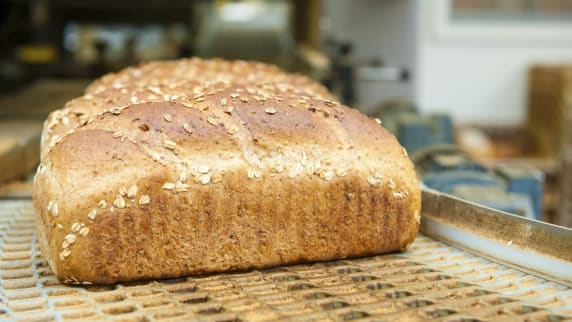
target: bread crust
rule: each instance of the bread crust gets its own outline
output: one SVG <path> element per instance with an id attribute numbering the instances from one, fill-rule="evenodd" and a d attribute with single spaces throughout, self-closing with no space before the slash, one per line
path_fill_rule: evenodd
<path id="1" fill-rule="evenodd" d="M 130 67 L 116 73 L 110 73 L 95 81 L 87 87 L 86 94 L 68 102 L 63 108 L 51 113 L 43 124 L 41 158 L 64 136 L 71 133 L 81 126 L 93 120 L 96 116 L 104 111 L 139 103 L 172 101 L 181 98 L 198 96 L 202 93 L 234 85 L 239 85 L 252 91 L 255 86 L 259 89 L 269 86 L 280 93 L 286 91 L 293 92 L 302 97 L 309 97 L 325 99 L 332 99 L 331 94 L 321 85 L 302 75 L 288 74 L 274 66 L 262 63 L 239 61 L 227 61 L 219 59 L 204 60 L 196 58 L 171 61 L 153 62 L 134 67 Z"/>
<path id="2" fill-rule="evenodd" d="M 328 260 L 377 254 L 406 248 L 416 236 L 419 225 L 420 193 L 413 166 L 397 140 L 376 122 L 357 111 L 323 98 L 303 95 L 298 87 L 267 83 L 262 85 L 221 84 L 194 95 L 188 95 L 165 102 L 130 103 L 115 109 L 105 105 L 89 122 L 77 125 L 54 144 L 46 146 L 34 183 L 34 204 L 37 216 L 40 247 L 56 276 L 67 283 L 105 283 L 267 267 L 293 263 Z"/>

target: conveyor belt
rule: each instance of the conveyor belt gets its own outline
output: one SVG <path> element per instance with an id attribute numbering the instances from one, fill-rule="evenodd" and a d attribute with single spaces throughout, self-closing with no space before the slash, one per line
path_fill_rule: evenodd
<path id="1" fill-rule="evenodd" d="M 0 203 L 0 320 L 35 321 L 98 320 L 131 321 L 152 321 L 191 320 L 212 321 L 313 320 L 416 321 L 572 321 L 572 290 L 566 282 L 557 282 L 505 266 L 443 243 L 421 234 L 407 252 L 365 258 L 304 265 L 297 265 L 255 271 L 102 286 L 74 287 L 62 285 L 57 281 L 42 258 L 36 242 L 34 216 L 30 200 L 6 200 Z"/>

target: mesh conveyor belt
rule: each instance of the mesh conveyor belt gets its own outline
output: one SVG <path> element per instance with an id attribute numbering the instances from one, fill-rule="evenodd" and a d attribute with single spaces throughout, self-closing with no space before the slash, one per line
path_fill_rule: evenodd
<path id="1" fill-rule="evenodd" d="M 421 235 L 407 252 L 352 260 L 345 260 L 309 265 L 296 265 L 266 270 L 103 286 L 76 287 L 64 286 L 57 281 L 42 258 L 35 240 L 35 225 L 31 200 L 0 201 L 0 320 L 38 321 L 95 320 L 136 321 L 199 320 L 203 321 L 318 320 L 415 321 L 572 321 L 572 291 L 569 287 L 524 273 L 475 256 Z"/>

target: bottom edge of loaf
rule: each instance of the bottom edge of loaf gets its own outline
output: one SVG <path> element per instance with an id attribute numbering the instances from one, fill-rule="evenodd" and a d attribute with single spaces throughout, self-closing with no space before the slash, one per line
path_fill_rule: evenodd
<path id="1" fill-rule="evenodd" d="M 192 271 L 166 272 L 159 274 L 141 275 L 137 276 L 133 275 L 115 275 L 117 276 L 99 275 L 96 279 L 91 276 L 84 276 L 81 269 L 71 269 L 56 272 L 56 276 L 62 283 L 72 285 L 106 285 L 120 283 L 126 283 L 138 281 L 143 281 L 164 280 L 191 277 L 200 277 L 218 274 L 238 274 L 247 272 L 300 265 L 308 265 L 339 261 L 339 260 L 358 259 L 362 259 L 375 256 L 379 256 L 403 252 L 409 244 L 402 248 L 394 250 L 381 252 L 366 252 L 362 254 L 354 254 L 327 258 L 303 259 L 298 261 L 278 263 L 262 263 L 257 265 L 232 267 L 221 269 L 204 269 Z"/>

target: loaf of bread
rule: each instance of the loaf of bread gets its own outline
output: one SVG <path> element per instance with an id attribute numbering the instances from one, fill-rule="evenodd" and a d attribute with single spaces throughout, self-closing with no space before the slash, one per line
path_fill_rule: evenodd
<path id="1" fill-rule="evenodd" d="M 373 119 L 333 101 L 319 85 L 301 76 L 292 76 L 267 65 L 217 61 L 228 69 L 203 68 L 211 81 L 197 71 L 193 79 L 184 79 L 185 70 L 213 62 L 196 60 L 153 63 L 105 77 L 91 85 L 86 94 L 64 112 L 53 112 L 44 129 L 42 160 L 34 181 L 34 201 L 41 251 L 57 277 L 67 283 L 104 283 L 268 267 L 276 265 L 364 256 L 404 249 L 415 239 L 419 226 L 420 192 L 413 166 L 399 142 Z M 252 70 L 259 76 L 248 81 L 233 76 L 233 65 L 240 65 L 243 71 Z M 79 105 L 86 110 L 78 115 Z"/>
<path id="2" fill-rule="evenodd" d="M 77 127 L 81 126 L 95 118 L 98 114 L 130 104 L 135 104 L 149 102 L 174 101 L 187 97 L 193 97 L 207 91 L 233 84 L 252 89 L 252 85 L 274 85 L 280 92 L 288 90 L 302 97 L 310 97 L 324 99 L 332 99 L 330 93 L 321 85 L 304 76 L 289 74 L 271 65 L 260 63 L 237 61 L 227 61 L 219 59 L 203 60 L 194 58 L 185 60 L 153 62 L 106 75 L 90 84 L 86 91 L 86 95 L 70 101 L 61 109 L 51 113 L 44 124 L 42 136 L 41 153 L 42 159 L 48 150 L 66 135 L 72 133 Z"/>
<path id="3" fill-rule="evenodd" d="M 267 83 L 293 85 L 303 92 L 313 93 L 329 97 L 331 96 L 324 87 L 304 76 L 300 75 L 287 73 L 275 66 L 263 63 L 239 61 L 228 61 L 220 59 L 205 60 L 195 58 L 186 60 L 152 62 L 143 65 L 127 68 L 117 73 L 111 73 L 95 81 L 86 88 L 86 93 L 94 93 L 114 87 L 120 88 L 128 84 L 142 87 L 147 86 L 160 86 L 175 87 L 179 84 L 188 81 L 213 84 L 221 83 L 248 86 L 255 84 L 269 84 Z"/>

